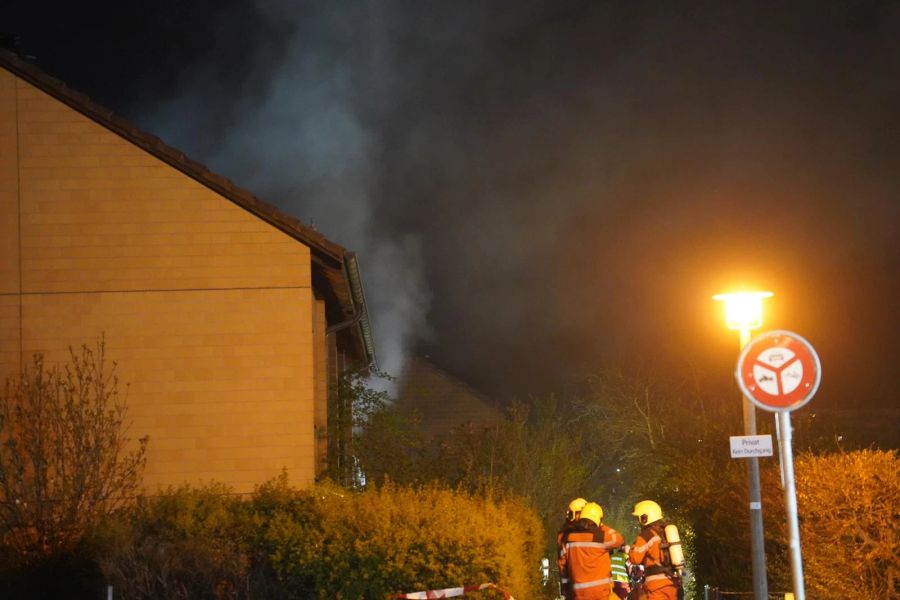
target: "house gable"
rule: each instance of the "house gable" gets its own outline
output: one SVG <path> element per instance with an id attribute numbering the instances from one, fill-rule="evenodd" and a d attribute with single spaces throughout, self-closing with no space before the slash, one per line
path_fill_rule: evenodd
<path id="1" fill-rule="evenodd" d="M 290 223 L 290 219 L 212 174 L 198 176 L 196 164 L 165 145 L 152 152 L 145 134 L 122 135 L 111 118 L 98 121 L 88 100 L 73 100 L 34 74 L 4 53 L 0 59 L 0 79 L 0 268 L 0 378 L 17 373 L 35 352 L 42 352 L 50 363 L 65 360 L 68 348 L 105 337 L 108 357 L 118 363 L 118 374 L 129 409 L 130 437 L 150 436 L 145 488 L 188 482 L 223 481 L 241 493 L 286 469 L 297 484 L 312 481 L 323 466 L 322 434 L 326 418 L 327 326 L 355 319 L 354 325 L 331 337 L 333 346 L 340 334 L 346 352 L 365 358 L 371 352 L 359 335 L 363 304 L 349 283 L 344 249 Z"/>
<path id="2" fill-rule="evenodd" d="M 311 276 L 316 295 L 325 302 L 325 314 L 330 327 L 353 319 L 354 327 L 350 330 L 344 329 L 336 336 L 343 351 L 353 362 L 368 365 L 375 363 L 374 339 L 360 280 L 359 268 L 355 256 L 316 231 L 305 226 L 296 219 L 286 214 L 223 177 L 210 171 L 203 165 L 116 115 L 109 110 L 93 102 L 86 96 L 69 88 L 11 52 L 0 49 L 0 65 L 19 78 L 107 130 L 117 135 L 120 141 L 128 142 L 212 191 L 229 200 L 237 207 L 284 232 L 290 237 L 309 247 L 311 255 Z"/>

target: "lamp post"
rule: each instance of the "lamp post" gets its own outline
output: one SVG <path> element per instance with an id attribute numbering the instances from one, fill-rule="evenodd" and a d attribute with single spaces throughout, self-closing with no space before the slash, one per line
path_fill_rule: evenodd
<path id="1" fill-rule="evenodd" d="M 751 527 L 752 567 L 754 600 L 767 600 L 768 596 L 763 529 L 763 521 L 758 458 L 747 458 L 748 471 L 749 503 Z M 757 329 L 762 326 L 762 300 L 773 296 L 772 292 L 764 291 L 744 292 L 718 294 L 713 296 L 714 300 L 724 302 L 727 328 L 740 332 L 740 347 L 741 351 L 750 342 L 752 330 Z M 754 405 L 742 393 L 743 419 L 744 435 L 756 435 L 756 418 Z"/>

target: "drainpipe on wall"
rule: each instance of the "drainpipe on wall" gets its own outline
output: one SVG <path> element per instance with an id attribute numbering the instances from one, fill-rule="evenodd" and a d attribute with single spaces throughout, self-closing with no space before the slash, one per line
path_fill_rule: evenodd
<path id="1" fill-rule="evenodd" d="M 330 326 L 326 328 L 326 336 L 348 328 L 360 322 L 364 314 L 360 311 L 355 314 L 354 316 L 349 319 Z"/>

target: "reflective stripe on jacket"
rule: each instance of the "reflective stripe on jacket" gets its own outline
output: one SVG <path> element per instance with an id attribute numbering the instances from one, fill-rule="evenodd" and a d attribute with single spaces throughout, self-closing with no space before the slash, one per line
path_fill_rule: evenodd
<path id="1" fill-rule="evenodd" d="M 611 583 L 611 578 L 606 578 L 580 583 L 573 584 L 573 589 L 577 590 L 592 587 L 598 586 Z"/>
<path id="2" fill-rule="evenodd" d="M 628 582 L 629 580 L 626 564 L 626 555 L 622 552 L 614 552 L 611 557 L 611 572 L 613 580 L 619 582 Z"/>

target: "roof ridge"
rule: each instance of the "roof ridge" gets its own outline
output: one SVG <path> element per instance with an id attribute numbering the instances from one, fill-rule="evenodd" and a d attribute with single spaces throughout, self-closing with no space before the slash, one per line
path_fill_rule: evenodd
<path id="1" fill-rule="evenodd" d="M 408 367 L 415 365 L 419 367 L 432 372 L 458 386 L 464 388 L 473 395 L 493 408 L 498 408 L 499 404 L 496 398 L 484 391 L 476 387 L 467 381 L 443 367 L 438 365 L 429 358 L 419 354 L 412 354 L 408 360 Z"/>

